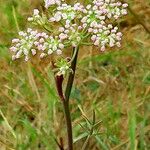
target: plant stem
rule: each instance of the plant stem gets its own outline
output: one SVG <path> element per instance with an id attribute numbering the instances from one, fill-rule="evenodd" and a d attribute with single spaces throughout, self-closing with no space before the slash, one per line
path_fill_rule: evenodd
<path id="1" fill-rule="evenodd" d="M 66 88 L 65 94 L 65 98 L 63 102 L 64 110 L 66 121 L 67 128 L 68 142 L 68 150 L 73 150 L 73 143 L 72 128 L 72 124 L 70 112 L 69 105 L 69 99 L 71 92 L 71 91 L 73 84 L 75 73 L 77 60 L 78 54 L 78 48 L 79 47 L 73 49 L 72 59 L 73 57 L 71 64 L 71 68 L 73 72 L 70 73 L 69 76 Z"/>
<path id="2" fill-rule="evenodd" d="M 65 101 L 63 101 L 64 110 L 66 122 L 67 130 L 68 146 L 67 150 L 73 150 L 73 142 L 72 129 L 72 125 L 70 112 L 69 107 L 69 102 Z"/>
<path id="3" fill-rule="evenodd" d="M 73 58 L 71 65 L 71 68 L 73 72 L 74 73 L 70 73 L 67 84 L 65 94 L 65 101 L 69 101 L 69 99 L 72 87 L 74 79 L 76 68 L 77 59 L 78 55 L 78 49 L 80 48 L 77 47 L 73 49 L 73 56 L 72 54 Z M 74 54 L 75 52 L 75 56 Z"/>

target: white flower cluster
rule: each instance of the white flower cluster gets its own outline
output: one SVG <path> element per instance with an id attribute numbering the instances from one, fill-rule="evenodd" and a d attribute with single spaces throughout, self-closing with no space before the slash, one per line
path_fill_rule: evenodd
<path id="1" fill-rule="evenodd" d="M 101 46 L 101 50 L 104 51 L 107 45 L 110 47 L 117 45 L 119 48 L 121 45 L 120 40 L 121 42 L 122 33 L 120 32 L 118 32 L 118 27 L 114 27 L 108 22 L 111 22 L 111 19 L 117 19 L 123 15 L 125 15 L 127 14 L 127 10 L 126 9 L 128 6 L 128 4 L 124 3 L 123 5 L 122 3 L 115 0 L 94 0 L 93 3 L 86 6 L 87 12 L 85 16 L 81 19 L 82 25 L 83 28 L 87 29 L 91 36 L 91 39 L 94 43 L 94 45 L 99 46 Z"/>
<path id="2" fill-rule="evenodd" d="M 56 12 L 55 10 L 53 17 L 52 17 L 48 20 L 51 22 L 59 22 L 61 20 L 65 20 L 65 21 L 66 26 L 69 26 L 72 20 L 74 20 L 76 18 L 82 18 L 82 13 L 84 13 L 87 11 L 83 8 L 85 7 L 79 3 L 77 3 L 73 6 L 69 5 L 65 3 L 63 4 L 62 4 L 56 8 Z"/>
<path id="3" fill-rule="evenodd" d="M 12 42 L 13 46 L 9 49 L 15 54 L 12 57 L 13 60 L 23 57 L 25 57 L 25 61 L 28 61 L 30 57 L 30 55 L 36 55 L 37 51 L 40 53 L 40 58 L 42 58 L 53 53 L 54 52 L 58 53 L 56 54 L 61 54 L 64 47 L 61 40 L 57 37 L 49 36 L 44 32 L 40 33 L 36 31 L 34 31 L 28 27 L 27 32 L 20 31 L 19 34 L 20 37 L 17 39 L 13 39 Z"/>
<path id="4" fill-rule="evenodd" d="M 59 38 L 62 40 L 66 40 L 67 43 L 69 44 L 69 43 L 74 47 L 76 47 L 81 41 L 83 37 L 82 28 L 76 24 L 71 24 L 71 25 L 63 27 L 60 27 L 59 30 L 60 31 Z"/>
<path id="5" fill-rule="evenodd" d="M 12 55 L 13 60 L 25 56 L 25 60 L 27 61 L 32 53 L 34 56 L 38 51 L 40 54 L 40 59 L 55 52 L 59 55 L 62 54 L 62 48 L 71 46 L 76 47 L 83 44 L 87 44 L 90 42 L 89 39 L 93 41 L 93 45 L 100 47 L 103 52 L 107 46 L 111 47 L 116 46 L 120 47 L 121 45 L 120 41 L 122 37 L 122 33 L 118 31 L 118 27 L 114 27 L 111 23 L 120 17 L 127 14 L 127 10 L 128 4 L 120 2 L 116 0 L 94 0 L 89 4 L 86 7 L 79 3 L 75 3 L 74 5 L 69 5 L 65 3 L 60 0 L 45 0 L 45 7 L 50 9 L 48 10 L 52 12 L 46 16 L 50 16 L 49 23 L 45 14 L 40 15 L 39 9 L 34 9 L 33 16 L 28 18 L 27 20 L 42 26 L 53 35 L 49 36 L 45 33 L 39 33 L 36 31 L 31 30 L 33 29 L 28 29 L 27 32 L 19 32 L 20 38 L 12 40 L 13 45 L 15 45 L 10 48 L 14 53 L 13 57 Z M 49 7 L 52 5 L 57 7 Z M 54 23 L 59 22 L 59 25 Z M 52 32 L 55 27 L 55 32 Z"/>
<path id="6" fill-rule="evenodd" d="M 95 0 L 93 1 L 94 7 L 93 5 L 93 10 L 95 10 L 97 14 L 102 15 L 104 15 L 109 18 L 115 17 L 113 18 L 118 19 L 120 16 L 125 15 L 127 14 L 127 10 L 125 9 L 129 6 L 128 5 L 127 3 L 122 4 L 122 3 L 118 1 L 116 3 L 116 0 Z"/>
<path id="7" fill-rule="evenodd" d="M 64 42 L 60 39 L 59 38 L 57 35 L 56 37 L 50 36 L 48 40 L 46 40 L 48 41 L 44 43 L 44 46 L 47 47 L 48 50 L 47 54 L 49 55 L 56 51 L 58 55 L 62 54 L 62 49 L 65 47 L 63 43 L 61 42 Z"/>
<path id="8" fill-rule="evenodd" d="M 99 23 L 102 21 L 105 21 L 107 19 L 113 18 L 117 19 L 123 15 L 126 15 L 127 13 L 126 7 L 128 7 L 128 4 L 123 4 L 120 2 L 115 2 L 115 0 L 94 0 L 93 3 L 94 4 L 90 4 L 86 6 L 87 11 L 86 15 L 82 18 L 81 22 L 83 23 L 83 27 L 88 27 L 86 26 L 91 25 L 92 22 L 95 21 Z"/>
<path id="9" fill-rule="evenodd" d="M 47 17 L 46 16 L 42 14 L 42 16 L 40 15 L 40 11 L 38 9 L 34 9 L 33 12 L 33 13 L 32 17 L 28 17 L 28 21 L 31 22 L 42 25 L 46 25 L 45 24 L 47 21 Z"/>
<path id="10" fill-rule="evenodd" d="M 79 3 L 74 4 L 73 6 L 66 4 L 65 3 L 58 6 L 54 12 L 53 17 L 49 18 L 50 22 L 58 22 L 64 20 L 65 20 L 65 23 L 64 28 L 68 29 L 64 29 L 63 33 L 60 34 L 60 38 L 65 39 L 69 36 L 68 40 L 69 40 L 73 41 L 71 42 L 73 46 L 77 45 L 77 43 L 80 43 L 81 37 L 81 33 L 83 32 L 76 32 L 79 30 L 74 30 L 74 26 L 79 26 L 76 28 L 84 31 L 88 31 L 92 37 L 91 39 L 96 36 L 99 37 L 99 44 L 97 44 L 98 42 L 98 38 L 95 42 L 93 39 L 94 45 L 101 46 L 101 50 L 104 50 L 106 45 L 109 45 L 110 47 L 115 46 L 115 45 L 120 46 L 120 44 L 121 36 L 116 38 L 114 35 L 117 31 L 118 29 L 116 26 L 113 30 L 113 26 L 110 30 L 107 26 L 105 22 L 109 23 L 112 18 L 117 19 L 122 16 L 127 14 L 127 10 L 126 9 L 128 6 L 128 4 L 119 2 L 115 0 L 94 0 L 93 2 L 85 7 Z M 79 20 L 78 25 L 74 24 L 74 22 L 76 18 Z M 72 30 L 72 32 L 68 31 Z M 119 35 L 123 35 L 121 34 L 119 33 Z M 113 31 L 117 30 L 116 31 L 116 32 Z M 70 33 L 72 34 L 67 34 Z"/>
<path id="11" fill-rule="evenodd" d="M 95 24 L 94 28 L 90 28 L 89 31 L 89 32 L 93 32 L 93 36 L 92 34 L 91 40 L 93 41 L 95 46 L 101 46 L 101 52 L 102 50 L 103 52 L 108 44 L 110 48 L 111 47 L 115 46 L 115 45 L 119 47 L 121 46 L 120 41 L 121 41 L 122 33 L 120 32 L 118 32 L 118 27 L 114 27 L 110 24 L 107 26 L 99 24 L 95 25 L 97 24 Z"/>

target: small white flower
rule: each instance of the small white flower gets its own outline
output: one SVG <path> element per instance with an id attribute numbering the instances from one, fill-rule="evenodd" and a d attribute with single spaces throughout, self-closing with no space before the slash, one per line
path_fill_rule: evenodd
<path id="1" fill-rule="evenodd" d="M 26 62 L 30 59 L 29 58 L 28 56 L 25 56 L 25 60 Z"/>
<path id="2" fill-rule="evenodd" d="M 33 17 L 28 17 L 28 21 L 31 22 L 34 20 Z"/>
<path id="3" fill-rule="evenodd" d="M 101 49 L 101 51 L 105 51 L 105 46 L 102 46 Z"/>
<path id="4" fill-rule="evenodd" d="M 61 12 L 57 12 L 54 16 L 56 22 L 59 22 L 61 19 Z"/>
<path id="5" fill-rule="evenodd" d="M 38 9 L 34 9 L 33 14 L 35 16 L 39 15 L 39 10 Z"/>
<path id="6" fill-rule="evenodd" d="M 125 8 L 129 7 L 128 6 L 127 2 L 126 4 L 125 2 L 122 6 Z"/>
<path id="7" fill-rule="evenodd" d="M 46 57 L 46 53 L 41 53 L 40 56 L 41 59 L 45 57 Z"/>
<path id="8" fill-rule="evenodd" d="M 21 40 L 17 39 L 14 39 L 13 38 L 12 43 L 17 43 Z"/>
<path id="9" fill-rule="evenodd" d="M 35 49 L 31 49 L 32 54 L 33 56 L 36 55 L 36 50 Z"/>
<path id="10" fill-rule="evenodd" d="M 58 49 L 57 51 L 56 51 L 58 55 L 61 55 L 62 53 L 62 51 Z"/>
<path id="11" fill-rule="evenodd" d="M 48 8 L 52 5 L 56 5 L 54 4 L 60 5 L 61 4 L 61 0 L 45 0 L 45 8 L 49 9 Z"/>
<path id="12" fill-rule="evenodd" d="M 48 51 L 48 55 L 51 55 L 53 52 L 50 48 Z"/>
<path id="13" fill-rule="evenodd" d="M 63 49 L 64 48 L 64 44 L 60 43 L 59 46 L 60 49 Z"/>
<path id="14" fill-rule="evenodd" d="M 94 43 L 94 45 L 98 46 L 99 44 L 99 40 L 96 40 Z"/>

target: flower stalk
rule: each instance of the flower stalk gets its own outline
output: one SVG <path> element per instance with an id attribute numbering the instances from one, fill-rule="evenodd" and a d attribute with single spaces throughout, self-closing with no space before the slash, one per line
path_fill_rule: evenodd
<path id="1" fill-rule="evenodd" d="M 74 80 L 75 73 L 76 69 L 77 59 L 78 55 L 79 47 L 75 47 L 74 49 L 73 47 L 73 52 L 71 62 L 71 67 L 70 67 L 72 71 L 69 74 L 68 81 L 66 87 L 65 94 L 63 94 L 62 84 L 64 79 L 63 76 L 63 75 L 58 76 L 58 75 L 55 77 L 57 90 L 59 96 L 63 104 L 65 118 L 66 120 L 67 133 L 68 143 L 68 150 L 73 150 L 73 143 L 72 126 L 71 115 L 69 105 L 69 101 L 72 88 Z"/>
<path id="2" fill-rule="evenodd" d="M 65 100 L 68 101 L 69 101 L 69 99 L 72 87 L 74 79 L 76 69 L 77 59 L 78 55 L 79 47 L 75 47 L 77 48 L 73 48 L 73 53 L 71 61 L 71 67 L 72 71 L 69 76 L 66 88 L 65 95 Z"/>
<path id="3" fill-rule="evenodd" d="M 64 110 L 66 121 L 67 128 L 68 142 L 68 148 L 69 150 L 73 150 L 73 141 L 72 128 L 72 124 L 70 111 L 69 106 L 69 100 L 71 92 L 72 87 L 73 85 L 74 79 L 76 68 L 78 53 L 79 48 L 77 47 L 73 49 L 73 54 L 72 56 L 73 60 L 72 58 L 71 68 L 73 72 L 70 73 L 67 84 L 65 94 L 65 100 L 63 102 Z"/>

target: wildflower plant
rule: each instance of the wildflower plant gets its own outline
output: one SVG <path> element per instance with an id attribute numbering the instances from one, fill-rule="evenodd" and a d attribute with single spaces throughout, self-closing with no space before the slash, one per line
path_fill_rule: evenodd
<path id="1" fill-rule="evenodd" d="M 68 140 L 68 149 L 72 150 L 73 148 L 72 128 L 69 107 L 69 99 L 74 79 L 76 67 L 78 52 L 80 47 L 86 45 L 86 46 L 91 45 L 98 47 L 100 51 L 105 51 L 107 47 L 121 46 L 122 33 L 119 31 L 119 27 L 116 26 L 116 21 L 121 17 L 127 14 L 127 10 L 128 4 L 120 2 L 116 0 L 96 0 L 89 2 L 89 4 L 85 5 L 78 2 L 74 4 L 68 4 L 63 0 L 45 0 L 45 4 L 46 12 L 41 12 L 37 9 L 34 8 L 33 15 L 28 18 L 28 21 L 32 23 L 37 29 L 28 28 L 27 31 L 20 31 L 17 38 L 12 40 L 12 46 L 10 49 L 12 53 L 12 60 L 23 59 L 28 62 L 33 56 L 38 55 L 42 59 L 50 55 L 57 55 L 58 57 L 57 62 L 49 61 L 52 62 L 55 74 L 56 85 L 59 97 L 63 103 L 67 126 Z M 72 56 L 65 58 L 64 52 L 72 47 Z M 66 90 L 64 90 L 63 83 L 64 78 L 68 78 L 68 82 L 66 86 Z"/>

